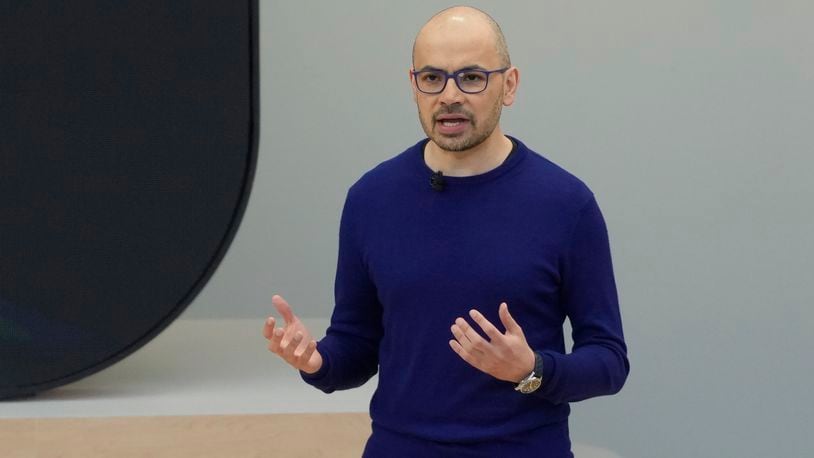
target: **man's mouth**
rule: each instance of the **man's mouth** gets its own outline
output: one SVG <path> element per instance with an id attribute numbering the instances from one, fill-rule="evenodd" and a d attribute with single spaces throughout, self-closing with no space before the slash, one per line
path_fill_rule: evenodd
<path id="1" fill-rule="evenodd" d="M 467 117 L 460 115 L 439 115 L 435 118 L 437 122 L 450 123 L 456 123 L 468 121 Z"/>
<path id="2" fill-rule="evenodd" d="M 453 129 L 461 126 L 469 122 L 469 120 L 467 117 L 460 115 L 444 114 L 436 117 L 436 121 L 439 126 L 443 128 L 449 129 Z"/>

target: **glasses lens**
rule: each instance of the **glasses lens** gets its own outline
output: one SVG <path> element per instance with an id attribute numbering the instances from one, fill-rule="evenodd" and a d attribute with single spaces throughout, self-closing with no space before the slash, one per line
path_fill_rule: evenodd
<path id="1" fill-rule="evenodd" d="M 445 86 L 446 80 L 446 76 L 444 72 L 438 71 L 423 71 L 416 74 L 416 81 L 419 89 L 424 92 L 433 93 L 441 92 Z"/>
<path id="2" fill-rule="evenodd" d="M 459 87 L 463 92 L 474 93 L 483 91 L 486 87 L 487 84 L 488 74 L 481 71 L 473 70 L 471 71 L 467 71 L 461 72 L 456 75 L 457 82 Z"/>

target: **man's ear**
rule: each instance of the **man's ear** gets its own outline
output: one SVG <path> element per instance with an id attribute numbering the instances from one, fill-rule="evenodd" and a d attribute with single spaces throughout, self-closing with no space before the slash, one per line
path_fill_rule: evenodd
<path id="1" fill-rule="evenodd" d="M 503 106 L 511 106 L 514 102 L 517 89 L 519 85 L 519 79 L 520 77 L 518 68 L 513 66 L 504 73 L 504 85 Z"/>

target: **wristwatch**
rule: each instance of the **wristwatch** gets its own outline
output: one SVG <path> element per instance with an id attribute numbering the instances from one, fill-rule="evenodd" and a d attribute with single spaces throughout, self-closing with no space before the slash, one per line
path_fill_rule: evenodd
<path id="1" fill-rule="evenodd" d="M 525 394 L 531 393 L 538 389 L 542 385 L 543 363 L 541 355 L 535 351 L 535 366 L 531 373 L 517 384 L 515 390 Z"/>

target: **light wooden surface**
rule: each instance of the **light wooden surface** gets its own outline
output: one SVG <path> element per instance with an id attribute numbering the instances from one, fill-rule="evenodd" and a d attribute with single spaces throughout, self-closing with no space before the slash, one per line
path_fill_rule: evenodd
<path id="1" fill-rule="evenodd" d="M 344 413 L 314 414 L 301 414 L 182 416 L 148 417 L 74 418 L 0 419 L 0 457 L 23 458 L 81 457 L 85 458 L 174 457 L 218 458 L 265 457 L 308 458 L 331 457 L 339 458 L 360 456 L 370 431 L 370 421 L 367 413 Z"/>

